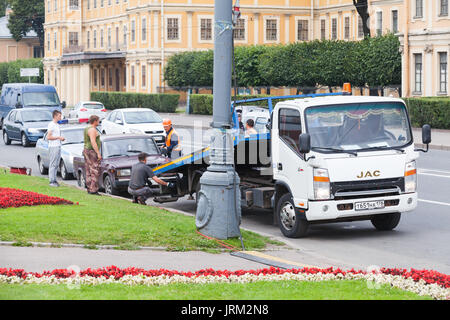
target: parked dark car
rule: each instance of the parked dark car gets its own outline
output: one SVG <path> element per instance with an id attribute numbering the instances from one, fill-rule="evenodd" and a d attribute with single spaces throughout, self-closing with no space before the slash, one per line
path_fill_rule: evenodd
<path id="1" fill-rule="evenodd" d="M 15 109 L 30 108 L 34 108 L 38 107 L 51 112 L 55 110 L 62 111 L 66 104 L 65 102 L 60 102 L 55 86 L 42 84 L 20 83 L 6 83 L 8 84 L 3 84 L 0 99 L 0 129 L 2 128 L 4 120 L 9 112 Z"/>
<path id="2" fill-rule="evenodd" d="M 120 135 L 105 135 L 101 136 L 101 152 L 102 158 L 100 167 L 99 188 L 104 189 L 105 193 L 116 195 L 123 191 L 127 190 L 130 178 L 132 165 L 138 162 L 138 153 L 145 152 L 150 155 L 147 159 L 147 163 L 151 168 L 171 161 L 162 155 L 153 138 L 147 135 L 143 134 L 138 135 L 134 134 L 122 134 Z M 80 187 L 85 187 L 85 167 L 84 158 L 80 157 L 75 157 L 73 162 L 74 168 L 74 174 Z"/>
<path id="3" fill-rule="evenodd" d="M 49 122 L 52 122 L 52 113 L 48 110 L 37 108 L 24 108 L 22 109 L 15 109 L 10 111 L 4 120 L 3 133 L 4 144 L 9 145 L 13 139 L 14 140 L 21 141 L 22 145 L 26 147 L 37 142 L 37 140 L 43 137 L 47 130 Z"/>

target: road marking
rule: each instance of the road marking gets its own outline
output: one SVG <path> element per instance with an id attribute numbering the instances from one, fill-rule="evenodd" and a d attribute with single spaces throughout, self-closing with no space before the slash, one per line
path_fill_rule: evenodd
<path id="1" fill-rule="evenodd" d="M 450 203 L 435 201 L 422 199 L 418 199 L 418 201 L 429 203 L 441 205 L 450 206 Z"/>

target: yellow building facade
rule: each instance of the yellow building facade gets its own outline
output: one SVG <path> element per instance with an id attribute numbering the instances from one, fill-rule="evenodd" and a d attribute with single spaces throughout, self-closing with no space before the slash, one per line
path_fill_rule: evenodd
<path id="1" fill-rule="evenodd" d="M 175 53 L 184 51 L 212 49 L 214 37 L 214 0 L 45 0 L 46 17 L 44 26 L 46 39 L 44 65 L 45 81 L 56 86 L 62 100 L 66 100 L 68 105 L 73 105 L 81 100 L 89 100 L 89 91 L 118 91 L 152 93 L 164 91 L 163 69 L 168 58 Z M 234 31 L 235 45 L 281 44 L 318 39 L 358 40 L 363 38 L 361 21 L 352 0 L 240 0 L 241 16 Z M 412 0 L 371 0 L 369 5 L 371 34 L 393 32 L 402 35 L 410 22 L 405 14 L 405 3 Z M 440 23 L 448 26 L 448 19 L 440 19 Z"/>

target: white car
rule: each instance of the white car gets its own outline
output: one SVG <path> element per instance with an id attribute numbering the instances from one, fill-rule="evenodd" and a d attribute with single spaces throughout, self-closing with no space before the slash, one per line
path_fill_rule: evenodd
<path id="1" fill-rule="evenodd" d="M 82 101 L 78 103 L 77 103 L 73 109 L 69 112 L 69 118 L 88 119 L 91 115 L 95 115 L 99 116 L 100 120 L 102 120 L 106 117 L 107 113 L 107 111 L 104 106 L 101 102 L 91 101 Z"/>
<path id="2" fill-rule="evenodd" d="M 127 108 L 125 109 L 118 109 L 113 111 L 102 121 L 101 128 L 102 134 L 124 134 L 128 133 L 137 134 L 148 134 L 153 137 L 158 146 L 164 145 L 165 137 L 165 132 L 162 123 L 162 119 L 154 110 L 146 108 Z"/>

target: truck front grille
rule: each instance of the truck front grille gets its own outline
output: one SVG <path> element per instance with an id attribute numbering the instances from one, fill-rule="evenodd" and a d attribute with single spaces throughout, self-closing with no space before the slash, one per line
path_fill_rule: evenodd
<path id="1" fill-rule="evenodd" d="M 331 191 L 335 200 L 354 199 L 363 198 L 380 197 L 398 195 L 404 190 L 404 180 L 403 176 L 398 178 L 381 179 L 358 181 L 335 182 L 331 183 Z"/>

